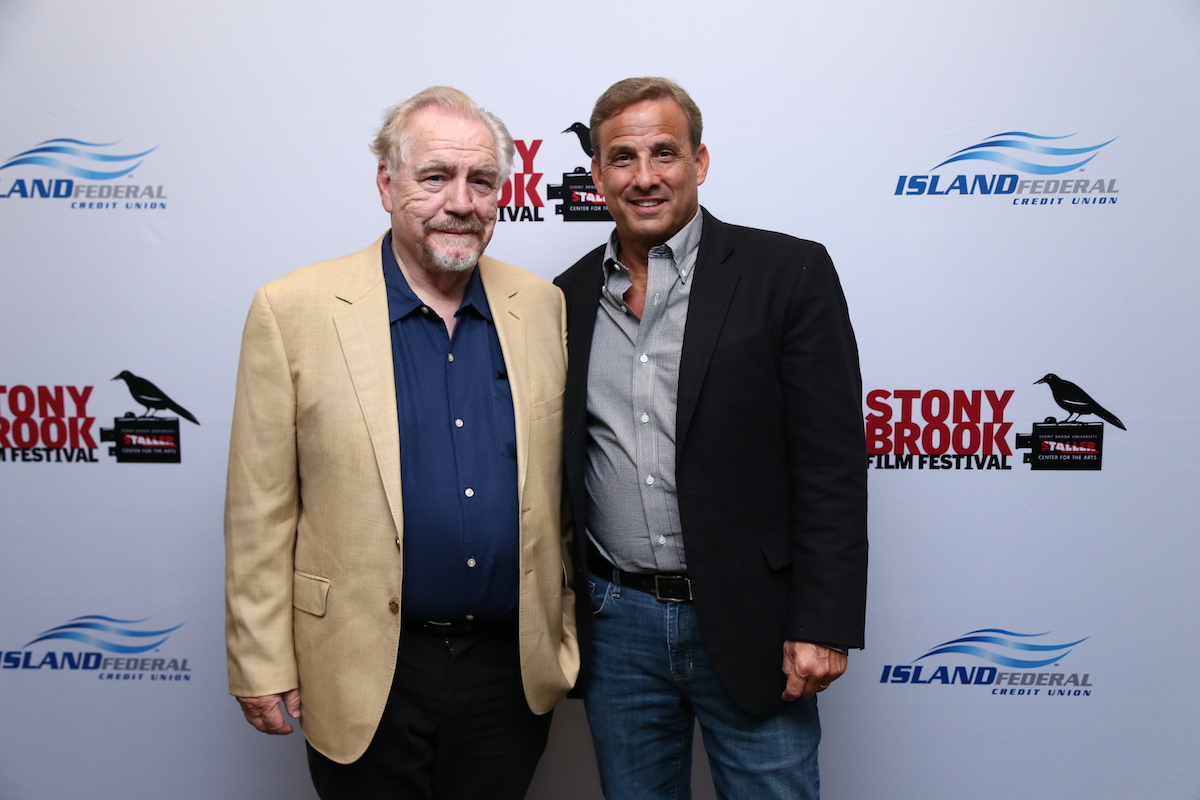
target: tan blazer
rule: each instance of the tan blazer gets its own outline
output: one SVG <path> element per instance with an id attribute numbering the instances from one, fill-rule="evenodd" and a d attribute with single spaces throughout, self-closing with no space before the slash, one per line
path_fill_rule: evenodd
<path id="1" fill-rule="evenodd" d="M 339 764 L 359 759 L 375 733 L 391 687 L 400 636 L 403 532 L 399 435 L 386 293 L 379 240 L 362 252 L 306 267 L 258 289 L 248 316 L 243 339 L 232 428 L 225 515 L 227 639 L 230 692 L 236 696 L 263 696 L 301 688 L 303 731 L 313 747 Z M 519 641 L 525 697 L 534 713 L 546 713 L 564 696 L 578 675 L 579 661 L 563 525 L 561 478 L 562 394 L 566 372 L 564 303 L 559 289 L 530 273 L 484 256 L 478 266 L 506 362 L 515 411 L 520 519 Z"/>

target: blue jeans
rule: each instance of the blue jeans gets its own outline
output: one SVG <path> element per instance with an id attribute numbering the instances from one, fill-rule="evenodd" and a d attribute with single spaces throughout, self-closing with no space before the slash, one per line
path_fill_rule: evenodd
<path id="1" fill-rule="evenodd" d="M 818 751 L 820 728 L 815 698 L 801 699 L 768 716 L 751 715 L 736 705 L 720 684 L 704 645 L 692 603 L 660 603 L 651 595 L 589 573 L 593 618 L 591 672 L 584 698 L 606 800 L 689 800 L 693 725 L 698 718 L 718 797 L 734 800 L 816 800 L 819 796 Z"/>

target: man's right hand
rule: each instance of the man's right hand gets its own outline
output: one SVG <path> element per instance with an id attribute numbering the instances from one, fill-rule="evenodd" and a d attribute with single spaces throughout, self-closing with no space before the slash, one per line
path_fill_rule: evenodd
<path id="1" fill-rule="evenodd" d="M 276 735 L 290 734 L 294 729 L 284 718 L 281 708 L 281 704 L 292 718 L 299 719 L 301 715 L 300 689 L 293 689 L 284 693 L 258 697 L 237 697 L 246 720 L 260 732 Z"/>

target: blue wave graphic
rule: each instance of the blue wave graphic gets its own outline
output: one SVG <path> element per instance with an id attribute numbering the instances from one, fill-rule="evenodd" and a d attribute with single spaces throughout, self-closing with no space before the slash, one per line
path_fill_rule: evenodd
<path id="1" fill-rule="evenodd" d="M 79 178 L 95 180 L 110 180 L 129 174 L 143 163 L 144 157 L 155 150 L 157 146 L 141 152 L 122 155 L 91 150 L 82 148 L 105 148 L 114 146 L 120 142 L 93 143 L 75 139 L 59 138 L 44 141 L 35 147 L 12 156 L 0 166 L 0 170 L 15 166 L 26 165 L 46 166 Z M 87 162 L 96 162 L 125 165 L 132 161 L 137 162 L 123 169 L 108 172 L 85 167 Z M 58 155 L 71 157 L 83 161 L 84 165 L 75 164 L 61 159 Z"/>
<path id="2" fill-rule="evenodd" d="M 156 630 L 141 630 L 125 627 L 146 622 L 148 618 L 133 620 L 124 620 L 98 615 L 87 615 L 71 619 L 67 623 L 44 631 L 33 640 L 26 644 L 26 648 L 35 643 L 50 640 L 67 640 L 80 642 L 110 653 L 127 654 L 143 653 L 155 649 L 168 640 L 169 634 L 181 627 L 183 623 L 166 629 Z M 104 639 L 84 631 L 92 631 L 110 635 Z M 158 639 L 151 643 L 138 642 L 147 638 Z M 129 641 L 122 644 L 121 637 Z"/>
<path id="3" fill-rule="evenodd" d="M 993 135 L 980 143 L 964 148 L 937 165 L 933 169 L 956 162 L 976 160 L 990 161 L 1032 174 L 1043 175 L 1058 175 L 1078 169 L 1093 160 L 1100 150 L 1115 141 L 1116 137 L 1100 144 L 1084 147 L 1054 147 L 1037 143 L 1041 141 L 1055 141 L 1069 138 L 1075 134 L 1060 136 L 1049 136 L 1017 131 L 1011 131 Z M 1049 157 L 1046 164 L 1015 157 L 1009 151 L 1017 151 Z M 1061 163 L 1066 160 L 1091 153 L 1083 160 Z"/>
<path id="4" fill-rule="evenodd" d="M 1032 634 L 1013 632 L 1000 629 L 981 629 L 970 632 L 959 638 L 939 644 L 914 661 L 918 661 L 931 656 L 946 653 L 960 653 L 974 656 L 1006 667 L 1030 669 L 1049 665 L 1062 659 L 1076 646 L 1091 637 L 1062 644 L 1039 644 L 1021 640 L 1046 636 L 1049 632 Z M 1052 657 L 1040 659 L 1017 658 L 1016 655 L 1023 652 L 1036 653 L 1054 653 Z M 979 645 L 990 645 L 1016 652 L 1007 654 Z"/>

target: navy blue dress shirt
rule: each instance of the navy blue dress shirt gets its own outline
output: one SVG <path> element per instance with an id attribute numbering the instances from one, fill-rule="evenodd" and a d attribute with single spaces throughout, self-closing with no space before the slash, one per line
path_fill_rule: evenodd
<path id="1" fill-rule="evenodd" d="M 519 570 L 519 527 L 515 424 L 511 390 L 497 333 L 477 267 L 472 273 L 450 337 L 442 319 L 413 293 L 392 252 L 390 232 L 383 242 L 382 253 L 389 312 L 400 439 L 404 523 L 402 607 L 405 617 L 433 621 L 495 621 L 516 620 Z"/>

